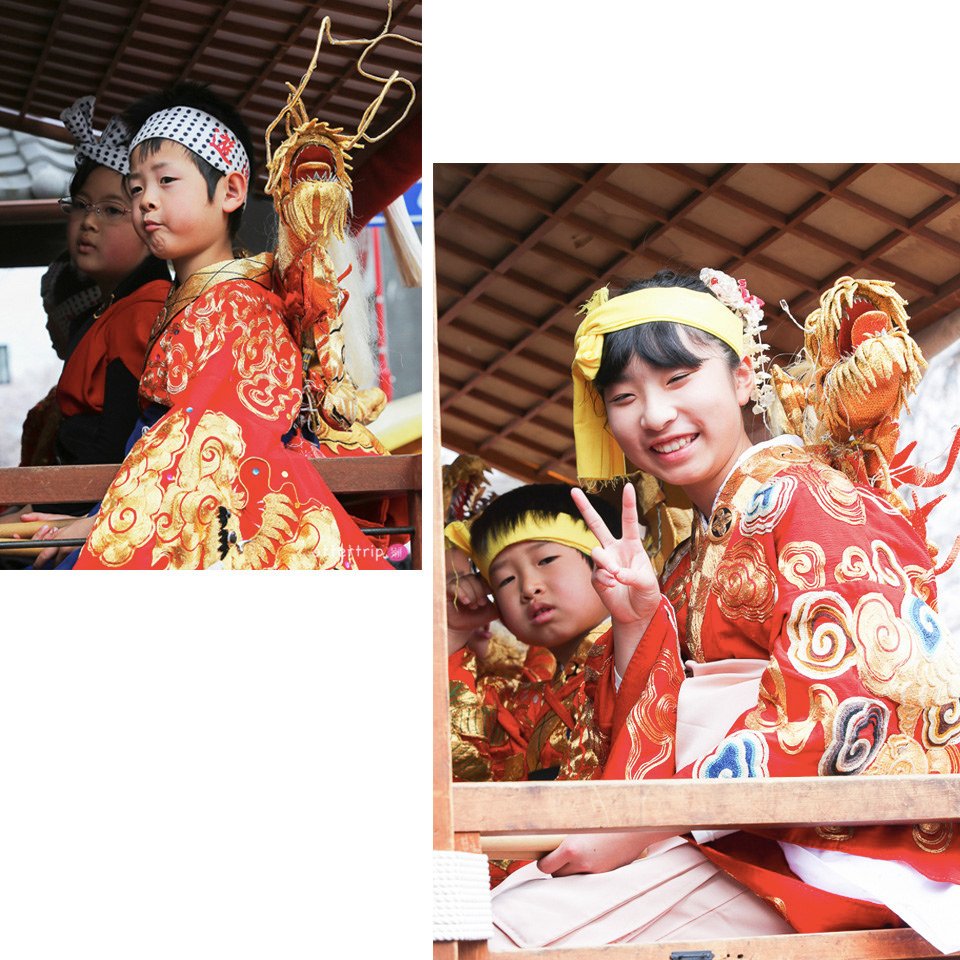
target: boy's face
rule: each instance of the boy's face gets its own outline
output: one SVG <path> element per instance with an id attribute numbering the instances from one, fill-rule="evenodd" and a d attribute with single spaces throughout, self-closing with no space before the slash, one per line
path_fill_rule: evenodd
<path id="1" fill-rule="evenodd" d="M 548 541 L 524 541 L 504 548 L 491 565 L 488 576 L 503 624 L 519 639 L 528 644 L 535 644 L 569 655 L 580 636 L 604 620 L 608 615 L 591 582 L 591 569 L 584 555 L 574 548 Z"/>
<path id="2" fill-rule="evenodd" d="M 147 154 L 138 146 L 131 155 L 128 184 L 134 208 L 133 219 L 135 229 L 154 255 L 173 262 L 178 279 L 182 280 L 195 270 L 222 259 L 225 244 L 229 258 L 228 214 L 221 207 L 226 178 L 219 180 L 213 199 L 208 198 L 206 182 L 185 147 L 173 141 L 165 140 L 156 153 Z"/>

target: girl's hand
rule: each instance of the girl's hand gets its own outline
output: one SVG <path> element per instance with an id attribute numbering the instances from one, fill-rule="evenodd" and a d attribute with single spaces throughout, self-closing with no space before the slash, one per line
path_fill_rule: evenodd
<path id="1" fill-rule="evenodd" d="M 555 850 L 543 857 L 537 862 L 540 870 L 558 877 L 581 873 L 597 873 L 610 871 L 638 859 L 650 845 L 671 835 L 659 831 L 642 830 L 622 832 L 591 834 L 573 834 L 565 838 Z"/>
<path id="2" fill-rule="evenodd" d="M 661 595 L 657 578 L 644 546 L 638 517 L 635 488 L 628 482 L 623 489 L 622 514 L 622 534 L 620 540 L 613 536 L 582 490 L 575 488 L 571 491 L 574 500 L 587 525 L 601 543 L 592 552 L 594 567 L 592 578 L 593 585 L 610 614 L 615 625 L 628 625 L 641 630 L 646 628 L 657 609 Z"/>

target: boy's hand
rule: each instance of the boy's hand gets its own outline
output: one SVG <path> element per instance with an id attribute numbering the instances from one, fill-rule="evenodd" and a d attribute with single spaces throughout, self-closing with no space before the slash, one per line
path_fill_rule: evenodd
<path id="1" fill-rule="evenodd" d="M 575 488 L 571 491 L 574 500 L 587 525 L 602 545 L 591 552 L 594 565 L 592 578 L 594 587 L 609 612 L 615 624 L 632 624 L 645 629 L 658 607 L 661 595 L 657 578 L 644 546 L 638 517 L 635 488 L 629 482 L 623 489 L 622 514 L 622 537 L 615 539 L 600 516 L 580 489 Z"/>
<path id="2" fill-rule="evenodd" d="M 481 577 L 471 570 L 466 555 L 458 549 L 448 548 L 446 552 L 446 577 L 448 653 L 452 654 L 468 644 L 481 656 L 486 652 L 486 641 L 489 637 L 486 627 L 498 614 L 496 607 L 488 597 L 486 585 Z"/>
<path id="3" fill-rule="evenodd" d="M 76 517 L 42 513 L 24 514 L 24 520 L 51 520 L 51 525 L 42 527 L 33 537 L 33 541 L 52 539 L 86 539 L 92 531 L 96 517 Z M 51 547 L 40 552 L 33 564 L 36 569 L 53 566 L 63 561 L 76 547 Z M 70 521 L 61 527 L 55 523 L 59 520 Z"/>

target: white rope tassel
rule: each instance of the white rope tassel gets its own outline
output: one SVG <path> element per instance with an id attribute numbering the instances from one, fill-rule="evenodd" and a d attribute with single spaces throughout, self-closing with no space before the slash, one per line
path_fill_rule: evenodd
<path id="1" fill-rule="evenodd" d="M 490 896 L 488 863 L 486 855 L 457 851 L 435 850 L 433 856 L 433 941 L 466 940 L 488 940 L 492 933 L 492 920 Z"/>
<path id="2" fill-rule="evenodd" d="M 422 287 L 422 245 L 402 195 L 388 205 L 384 211 L 387 234 L 393 250 L 399 273 L 406 287 Z"/>

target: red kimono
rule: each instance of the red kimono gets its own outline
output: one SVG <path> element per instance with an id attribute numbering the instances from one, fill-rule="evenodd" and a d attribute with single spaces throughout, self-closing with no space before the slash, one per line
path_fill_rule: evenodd
<path id="1" fill-rule="evenodd" d="M 103 500 L 93 531 L 77 560 L 77 569 L 212 568 L 283 569 L 388 568 L 388 564 L 348 516 L 305 456 L 282 443 L 301 407 L 302 358 L 284 323 L 281 303 L 273 291 L 269 256 L 212 264 L 172 291 L 152 333 L 140 389 L 141 400 L 167 408 L 163 416 L 133 445 Z"/>
<path id="2" fill-rule="evenodd" d="M 798 447 L 780 443 L 753 451 L 720 490 L 707 529 L 696 529 L 691 545 L 666 573 L 664 592 L 675 608 L 680 639 L 690 658 L 701 663 L 743 658 L 765 660 L 757 702 L 741 714 L 716 747 L 675 774 L 681 777 L 833 776 L 960 772 L 960 650 L 937 618 L 934 577 L 928 551 L 904 517 L 871 489 L 857 486 Z M 700 848 L 714 862 L 775 906 L 797 930 L 805 932 L 903 925 L 887 907 L 816 889 L 793 874 L 777 841 L 905 863 L 932 880 L 960 883 L 960 832 L 954 824 L 847 828 L 810 828 L 730 834 Z M 650 757 L 633 749 L 641 725 L 634 711 L 619 732 L 604 777 L 630 779 L 643 774 Z M 647 632 L 665 639 L 663 650 L 670 655 L 669 620 L 660 613 Z"/>

